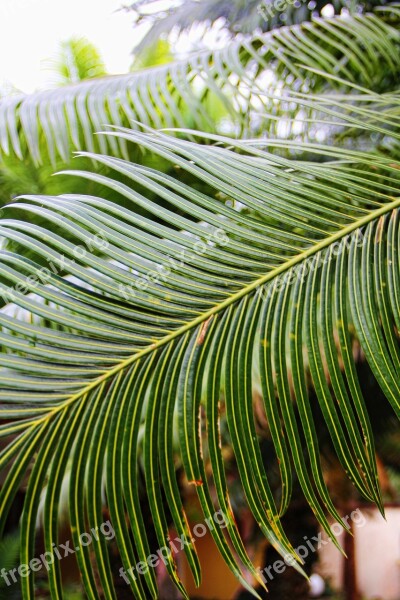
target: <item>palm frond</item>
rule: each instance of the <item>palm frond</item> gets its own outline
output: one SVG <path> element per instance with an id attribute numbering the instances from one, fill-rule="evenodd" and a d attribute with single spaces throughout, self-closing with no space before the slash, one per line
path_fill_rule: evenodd
<path id="1" fill-rule="evenodd" d="M 272 0 L 237 0 L 233 1 L 223 0 L 174 0 L 166 10 L 155 0 L 147 0 L 134 2 L 124 8 L 133 12 L 137 24 L 150 24 L 149 31 L 135 48 L 135 52 L 140 52 L 153 44 L 163 36 L 168 36 L 172 30 L 180 33 L 184 31 L 192 31 L 192 27 L 200 24 L 209 26 L 222 21 L 223 27 L 234 35 L 240 34 L 252 34 L 255 30 L 266 31 L 278 26 L 298 24 L 320 15 L 323 8 L 329 4 L 338 15 L 343 7 L 353 12 L 370 11 L 377 5 L 386 3 L 378 0 L 356 3 L 345 0 L 334 0 L 330 2 L 323 0 L 316 0 L 311 6 L 306 1 L 297 6 L 290 2 L 281 8 L 276 9 Z"/>
<path id="2" fill-rule="evenodd" d="M 314 93 L 335 87 L 335 80 L 317 74 L 317 70 L 368 88 L 376 93 L 395 89 L 399 71 L 399 30 L 389 23 L 391 14 L 398 18 L 394 9 L 380 18 L 372 14 L 344 18 L 318 19 L 300 26 L 284 27 L 269 33 L 233 41 L 224 49 L 200 52 L 182 60 L 128 75 L 100 78 L 75 85 L 25 96 L 18 95 L 0 99 L 0 147 L 4 155 L 12 152 L 22 159 L 28 152 L 36 164 L 50 160 L 53 165 L 59 156 L 65 163 L 70 159 L 71 149 L 117 154 L 128 158 L 126 148 L 121 140 L 118 144 L 114 138 L 96 139 L 93 134 L 106 124 L 131 126 L 137 121 L 156 128 L 169 127 L 186 127 L 215 132 L 215 122 L 203 99 L 209 98 L 225 107 L 219 131 L 229 127 L 232 133 L 240 132 L 242 137 L 260 127 L 257 111 L 269 116 L 269 134 L 283 136 L 274 119 L 282 116 L 286 119 L 301 118 L 287 102 L 279 102 L 279 97 L 285 89 L 306 93 L 312 89 Z M 265 119 L 260 130 L 265 131 Z M 293 133 L 289 127 L 286 137 Z M 268 100 L 267 95 L 276 97 Z"/>
<path id="3" fill-rule="evenodd" d="M 48 68 L 53 71 L 58 85 L 76 84 L 84 80 L 102 77 L 107 75 L 105 64 L 96 47 L 87 39 L 83 37 L 73 37 L 60 44 L 60 48 L 58 56 L 54 60 L 49 60 L 47 64 Z"/>
<path id="4" fill-rule="evenodd" d="M 290 501 L 293 469 L 320 525 L 331 535 L 327 514 L 342 523 L 323 478 L 315 419 L 309 401 L 307 380 L 311 377 L 331 440 L 342 466 L 360 493 L 382 509 L 371 426 L 355 368 L 351 335 L 356 334 L 375 377 L 399 418 L 400 245 L 399 240 L 400 207 L 398 166 L 390 156 L 303 143 L 305 153 L 318 159 L 297 160 L 260 148 L 259 143 L 207 136 L 218 145 L 206 145 L 156 132 L 118 128 L 106 135 L 154 152 L 210 186 L 209 194 L 159 171 L 115 157 L 92 153 L 85 155 L 124 176 L 130 185 L 94 172 L 74 172 L 123 195 L 133 210 L 96 197 L 78 195 L 24 196 L 11 208 L 42 216 L 47 226 L 4 217 L 0 220 L 0 235 L 37 256 L 37 261 L 7 250 L 1 251 L 1 294 L 42 322 L 11 318 L 8 306 L 0 312 L 1 338 L 5 351 L 1 356 L 0 436 L 13 436 L 0 455 L 0 467 L 10 467 L 0 494 L 0 513 L 3 526 L 17 488 L 33 460 L 21 524 L 21 562 L 28 563 L 33 554 L 36 519 L 45 483 L 44 529 L 47 552 L 56 544 L 60 492 L 66 470 L 70 468 L 69 507 L 74 545 L 87 595 L 98 599 L 97 580 L 108 598 L 115 598 L 105 539 L 93 540 L 93 554 L 82 542 L 79 535 L 102 524 L 102 477 L 106 467 L 106 495 L 117 543 L 135 598 L 157 597 L 154 569 L 149 568 L 142 577 L 128 570 L 151 555 L 137 487 L 139 455 L 142 451 L 146 491 L 159 546 L 169 548 L 168 527 L 162 493 L 197 583 L 201 578 L 194 538 L 183 507 L 175 470 L 174 435 L 179 439 L 179 453 L 188 483 L 196 489 L 205 518 L 213 520 L 212 536 L 227 564 L 245 586 L 244 569 L 261 579 L 247 556 L 231 506 L 219 431 L 220 409 L 225 411 L 229 433 L 246 500 L 262 532 L 283 557 L 291 555 L 298 570 L 301 564 L 279 521 Z M 281 499 L 274 497 L 261 455 L 253 414 L 253 364 L 259 373 L 264 406 L 280 467 Z M 59 563 L 55 562 L 48 571 L 53 598 L 62 595 Z M 165 567 L 185 597 L 173 555 L 168 554 Z M 22 581 L 24 598 L 33 598 L 33 573 Z M 212 519 L 217 510 L 223 511 L 231 546 L 225 536 L 225 527 Z M 205 447 L 211 460 L 213 480 L 208 479 L 203 459 Z M 356 126 L 373 132 L 373 124 L 359 117 Z M 45 284 L 40 269 L 44 259 L 49 266 Z M 90 252 L 100 232 L 101 252 Z M 145 205 L 150 217 L 142 217 L 135 209 Z M 155 194 L 166 203 L 163 207 L 145 194 Z"/>

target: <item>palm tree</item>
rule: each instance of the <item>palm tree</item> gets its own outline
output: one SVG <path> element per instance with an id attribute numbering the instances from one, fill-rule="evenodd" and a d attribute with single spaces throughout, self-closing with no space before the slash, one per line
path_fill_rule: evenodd
<path id="1" fill-rule="evenodd" d="M 69 159 L 71 146 L 115 177 L 91 170 L 69 172 L 107 189 L 108 199 L 87 194 L 25 195 L 4 209 L 0 224 L 3 241 L 0 294 L 9 303 L 1 310 L 0 435 L 4 441 L 0 464 L 7 474 L 0 492 L 0 523 L 3 528 L 16 492 L 27 477 L 27 488 L 21 520 L 21 563 L 33 559 L 38 512 L 42 513 L 46 552 L 53 553 L 58 543 L 58 518 L 61 490 L 68 476 L 69 512 L 74 548 L 87 596 L 116 598 L 106 536 L 93 534 L 88 548 L 88 531 L 102 532 L 106 504 L 125 575 L 135 598 L 158 597 L 154 566 L 162 561 L 180 592 L 187 597 L 170 548 L 169 523 L 171 519 L 197 583 L 201 575 L 193 531 L 187 520 L 176 470 L 178 463 L 185 472 L 186 487 L 195 489 L 206 521 L 221 555 L 243 585 L 251 590 L 245 572 L 264 582 L 248 557 L 235 520 L 224 465 L 224 444 L 232 447 L 246 501 L 259 527 L 273 548 L 302 573 L 301 561 L 280 523 L 290 503 L 294 472 L 319 525 L 330 535 L 329 515 L 346 527 L 333 503 L 322 473 L 316 416 L 307 392 L 312 384 L 340 464 L 360 494 L 383 510 L 376 465 L 373 436 L 352 350 L 357 338 L 374 377 L 399 418 L 399 266 L 399 96 L 396 85 L 400 68 L 398 8 L 376 14 L 316 21 L 231 43 L 224 51 L 206 52 L 177 63 L 121 77 L 95 80 L 48 92 L 0 101 L 0 138 L 3 150 L 41 162 Z M 260 449 L 253 413 L 253 390 L 259 390 L 279 466 L 281 496 L 274 496 Z M 141 473 L 160 553 L 151 553 L 138 485 Z M 211 95 L 225 106 L 224 118 L 213 128 L 202 100 Z M 52 598 L 62 597 L 60 565 L 57 559 L 48 568 Z M 172 165 L 168 173 L 129 158 L 146 152 Z M 24 598 L 34 597 L 34 572 L 20 578 Z M 171 135 L 153 128 L 186 125 L 187 114 L 194 128 Z M 112 125 L 103 136 L 92 136 L 105 123 Z M 223 136 L 228 114 L 230 135 Z M 221 438 L 222 420 L 228 428 Z"/>
<path id="2" fill-rule="evenodd" d="M 291 126 L 298 130 L 298 122 L 309 115 L 317 120 L 313 110 L 305 101 L 301 109 L 285 99 L 285 92 L 309 94 L 311 88 L 315 94 L 349 89 L 339 83 L 341 78 L 375 92 L 395 91 L 397 84 L 397 48 L 399 11 L 395 8 L 382 9 L 375 14 L 345 18 L 318 19 L 298 27 L 285 27 L 250 38 L 233 40 L 226 48 L 214 51 L 206 50 L 182 60 L 122 76 L 113 76 L 85 81 L 77 85 L 26 95 L 16 94 L 0 101 L 0 150 L 6 155 L 12 153 L 21 159 L 29 154 L 37 165 L 43 162 L 55 164 L 58 158 L 67 163 L 71 157 L 71 150 L 99 151 L 129 158 L 124 140 L 94 134 L 110 125 L 134 127 L 136 122 L 156 128 L 169 127 L 189 127 L 212 133 L 223 132 L 239 137 L 258 134 L 276 136 L 289 135 Z M 212 111 L 217 102 L 225 109 L 216 124 Z M 316 135 L 316 128 L 309 125 L 304 131 L 307 137 Z"/>
<path id="3" fill-rule="evenodd" d="M 135 52 L 139 53 L 155 43 L 163 36 L 167 36 L 173 31 L 179 33 L 193 31 L 193 26 L 200 25 L 208 27 L 220 22 L 225 32 L 235 37 L 238 33 L 252 34 L 256 31 L 267 31 L 279 26 L 305 22 L 312 17 L 320 16 L 322 11 L 328 4 L 333 14 L 340 14 L 343 8 L 354 13 L 358 13 L 372 10 L 376 5 L 386 5 L 385 0 L 372 0 L 357 2 L 346 0 L 334 0 L 330 2 L 323 0 L 311 0 L 311 2 L 287 2 L 279 5 L 277 10 L 272 0 L 170 0 L 167 7 L 156 0 L 135 0 L 123 8 L 133 14 L 136 24 L 143 24 L 150 25 L 150 29 L 135 48 Z"/>

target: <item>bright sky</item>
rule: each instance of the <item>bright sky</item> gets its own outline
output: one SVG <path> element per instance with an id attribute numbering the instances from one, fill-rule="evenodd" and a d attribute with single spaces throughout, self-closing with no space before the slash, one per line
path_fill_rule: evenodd
<path id="1" fill-rule="evenodd" d="M 0 86 L 7 82 L 12 83 L 22 91 L 29 92 L 40 87 L 48 87 L 48 83 L 51 79 L 51 74 L 43 69 L 47 60 L 57 53 L 59 42 L 76 35 L 86 36 L 100 51 L 110 73 L 126 73 L 132 61 L 131 51 L 137 41 L 139 33 L 134 30 L 132 15 L 124 12 L 116 12 L 124 2 L 120 0 L 0 0 Z"/>

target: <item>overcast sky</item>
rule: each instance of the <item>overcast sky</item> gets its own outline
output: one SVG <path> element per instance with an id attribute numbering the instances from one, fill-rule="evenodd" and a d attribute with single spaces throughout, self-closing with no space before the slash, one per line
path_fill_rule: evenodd
<path id="1" fill-rule="evenodd" d="M 110 73 L 122 73 L 127 71 L 132 61 L 131 51 L 137 40 L 138 32 L 134 30 L 132 15 L 122 12 L 116 12 L 124 0 L 0 0 L 0 86 L 8 81 L 23 91 L 29 92 L 40 87 L 47 87 L 52 75 L 43 70 L 46 60 L 53 57 L 57 52 L 59 42 L 75 35 L 84 35 L 98 47 Z"/>

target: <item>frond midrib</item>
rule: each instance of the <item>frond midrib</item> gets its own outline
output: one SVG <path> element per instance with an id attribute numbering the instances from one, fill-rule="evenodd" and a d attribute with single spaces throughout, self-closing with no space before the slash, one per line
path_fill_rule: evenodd
<path id="1" fill-rule="evenodd" d="M 49 412 L 45 409 L 46 415 L 36 420 L 35 424 L 44 421 L 95 389 L 100 385 L 111 378 L 122 370 L 127 368 L 138 360 L 155 351 L 194 328 L 204 323 L 214 316 L 265 284 L 312 256 L 325 249 L 364 226 L 395 209 L 400 207 L 400 197 L 392 202 L 385 204 L 378 209 L 371 212 L 310 247 L 254 281 L 186 324 L 166 336 L 127 358 L 93 381 L 62 404 L 59 405 Z"/>

